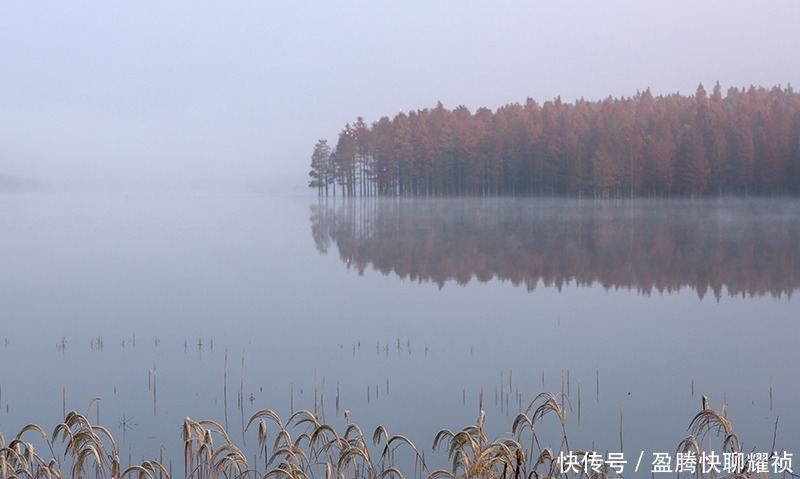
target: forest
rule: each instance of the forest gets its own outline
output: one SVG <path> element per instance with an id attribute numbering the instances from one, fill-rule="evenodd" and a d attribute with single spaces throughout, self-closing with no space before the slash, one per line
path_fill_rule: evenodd
<path id="1" fill-rule="evenodd" d="M 674 94 L 653 96 L 649 89 L 630 97 L 566 103 L 559 98 L 540 104 L 533 100 L 505 105 L 494 111 L 482 107 L 473 112 L 463 105 L 451 110 L 441 105 L 381 118 L 369 126 L 361 117 L 343 127 L 334 146 L 325 139 L 318 140 L 312 153 L 309 185 L 321 195 L 364 196 L 537 196 L 564 195 L 599 198 L 645 196 L 756 195 L 800 195 L 800 97 L 790 86 L 730 88 L 724 95 L 718 82 L 709 94 L 701 83 L 693 95 Z"/>

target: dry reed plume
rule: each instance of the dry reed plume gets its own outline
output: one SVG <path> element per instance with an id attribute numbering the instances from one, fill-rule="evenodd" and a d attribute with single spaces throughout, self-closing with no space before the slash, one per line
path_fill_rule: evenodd
<path id="1" fill-rule="evenodd" d="M 343 434 L 324 423 L 312 411 L 298 410 L 285 422 L 271 409 L 261 409 L 250 417 L 244 431 L 255 430 L 259 450 L 251 463 L 219 423 L 208 420 L 195 421 L 187 417 L 180 428 L 183 445 L 183 477 L 187 479 L 227 479 L 312 478 L 339 479 L 362 478 L 375 479 L 412 477 L 432 479 L 451 478 L 520 478 L 603 479 L 620 476 L 608 466 L 590 468 L 584 460 L 566 472 L 559 459 L 569 454 L 582 460 L 588 458 L 591 451 L 571 450 L 566 433 L 564 399 L 549 393 L 541 393 L 514 419 L 510 433 L 492 441 L 484 434 L 485 412 L 481 411 L 474 425 L 468 425 L 459 431 L 441 430 L 433 439 L 432 450 L 446 452 L 450 468 L 429 471 L 424 455 L 412 441 L 402 435 L 390 435 L 383 425 L 376 428 L 371 438 L 373 453 L 358 425 L 351 422 L 349 412 L 345 412 L 346 424 Z M 47 479 L 76 478 L 116 479 L 169 479 L 171 473 L 158 461 L 147 461 L 121 469 L 117 446 L 111 433 L 103 427 L 89 422 L 86 416 L 71 411 L 49 436 L 39 425 L 30 424 L 22 428 L 8 444 L 0 433 L 0 479 Z M 722 439 L 720 452 L 742 453 L 742 446 L 730 423 L 724 415 L 707 407 L 704 398 L 704 408 L 689 423 L 690 436 L 679 443 L 676 453 L 693 453 L 699 457 L 711 449 L 712 435 Z M 557 421 L 562 436 L 546 442 L 539 435 L 539 424 L 547 418 Z M 749 478 L 768 478 L 768 472 L 750 472 L 743 466 L 726 477 Z M 707 473 L 699 469 L 691 475 L 702 479 L 727 476 L 716 472 Z M 24 441 L 29 436 L 46 447 L 44 456 L 34 450 L 33 442 Z M 399 464 L 408 465 L 414 463 L 412 471 L 401 472 Z M 559 444 L 556 448 L 542 447 L 546 444 Z M 707 441 L 708 450 L 700 446 Z"/>

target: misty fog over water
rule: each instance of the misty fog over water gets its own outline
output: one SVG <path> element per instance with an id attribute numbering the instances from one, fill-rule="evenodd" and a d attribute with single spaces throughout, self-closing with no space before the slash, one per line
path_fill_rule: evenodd
<path id="1" fill-rule="evenodd" d="M 207 446 L 203 427 L 189 445 L 180 436 L 187 419 L 216 421 L 248 460 L 244 476 L 262 477 L 267 465 L 250 415 L 267 407 L 284 421 L 306 408 L 342 435 L 349 420 L 359 425 L 376 463 L 383 449 L 370 441 L 378 425 L 413 441 L 429 469 L 452 468 L 445 450 L 431 451 L 439 430 L 459 431 L 485 412 L 484 445 L 510 431 L 517 415 L 544 391 L 567 416 L 545 415 L 532 427 L 518 434 L 531 463 L 537 450 L 561 451 L 565 434 L 570 448 L 623 453 L 631 464 L 641 453 L 648 469 L 654 453 L 674 453 L 704 404 L 730 420 L 745 452 L 800 452 L 799 308 L 800 266 L 800 200 L 752 195 L 798 194 L 800 176 L 800 61 L 799 2 L 692 1 L 482 2 L 407 0 L 403 2 L 108 2 L 88 0 L 80 2 L 0 2 L 0 451 L 0 477 L 52 475 L 19 466 L 39 454 L 65 475 L 82 476 L 54 429 L 69 416 L 86 454 L 95 451 L 94 430 L 70 410 L 105 428 L 118 444 L 85 461 L 132 466 L 157 458 L 174 477 L 205 478 L 184 470 L 185 451 Z M 392 459 L 408 479 L 423 477 L 409 445 L 397 443 Z M 310 454 L 309 476 L 327 477 L 325 453 L 336 454 L 331 444 Z M 309 429 L 294 416 L 291 438 L 310 446 Z M 701 445 L 722 452 L 716 429 Z M 214 433 L 214 451 L 224 455 L 225 434 Z M 92 471 L 95 478 L 125 477 L 124 471 Z M 270 440 L 279 435 L 276 423 L 267 421 Z M 355 466 L 341 477 L 363 477 Z"/>
<path id="2" fill-rule="evenodd" d="M 799 450 L 800 418 L 795 408 L 800 392 L 796 376 L 798 324 L 800 209 L 795 199 L 734 199 L 595 201 L 544 199 L 377 199 L 350 202 L 232 192 L 49 192 L 4 192 L 0 198 L 1 248 L 5 252 L 0 281 L 3 327 L 0 338 L 0 430 L 8 437 L 31 421 L 51 430 L 70 409 L 84 413 L 92 397 L 102 398 L 89 414 L 120 437 L 121 447 L 135 461 L 164 454 L 178 463 L 182 454 L 179 427 L 183 418 L 214 419 L 227 427 L 233 441 L 249 449 L 257 443 L 253 429 L 243 434 L 243 423 L 259 408 L 271 408 L 287 419 L 292 410 L 317 407 L 324 420 L 342 428 L 346 409 L 368 436 L 379 423 L 428 449 L 438 429 L 456 430 L 476 420 L 481 393 L 491 437 L 510 430 L 513 419 L 540 391 L 569 394 L 567 430 L 572 447 L 619 451 L 620 409 L 624 409 L 624 451 L 671 452 L 688 433 L 687 426 L 707 395 L 713 408 L 725 411 L 747 449 L 770 451 L 777 417 L 776 449 Z M 561 440 L 553 424 L 545 424 L 541 434 L 544 442 Z M 578 423 L 578 387 L 582 396 Z"/>

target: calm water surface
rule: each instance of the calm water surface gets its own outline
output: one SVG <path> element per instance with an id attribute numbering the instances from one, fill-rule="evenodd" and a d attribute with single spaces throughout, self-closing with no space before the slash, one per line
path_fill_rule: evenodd
<path id="1" fill-rule="evenodd" d="M 416 199 L 337 202 L 309 197 L 282 198 L 255 193 L 14 193 L 0 196 L 2 267 L 0 271 L 0 431 L 8 438 L 32 421 L 50 431 L 70 409 L 85 413 L 92 398 L 101 398 L 87 414 L 118 436 L 121 450 L 135 462 L 161 456 L 182 464 L 181 419 L 213 419 L 226 426 L 233 440 L 255 455 L 256 431 L 243 432 L 243 424 L 256 409 L 272 408 L 287 420 L 292 410 L 315 409 L 342 433 L 346 409 L 368 437 L 380 423 L 392 434 L 405 434 L 429 455 L 433 436 L 442 428 L 456 430 L 473 423 L 482 405 L 490 438 L 511 430 L 512 419 L 541 391 L 567 394 L 567 433 L 573 448 L 632 453 L 674 452 L 706 394 L 713 408 L 725 411 L 748 452 L 778 450 L 800 453 L 800 378 L 797 374 L 800 310 L 794 293 L 800 288 L 800 203 L 796 200 L 681 200 L 604 202 L 539 199 Z M 539 438 L 557 447 L 561 438 L 554 420 L 544 420 Z"/>

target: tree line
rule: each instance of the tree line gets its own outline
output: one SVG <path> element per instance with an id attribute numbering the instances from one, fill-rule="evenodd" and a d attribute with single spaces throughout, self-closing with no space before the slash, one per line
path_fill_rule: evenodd
<path id="1" fill-rule="evenodd" d="M 540 104 L 529 98 L 524 104 L 514 103 L 496 109 L 478 108 L 474 113 L 462 105 L 450 111 L 442 105 L 384 117 L 368 126 L 361 117 L 343 127 L 334 146 L 320 138 L 312 153 L 309 186 L 326 195 L 357 196 L 499 195 L 564 195 L 604 197 L 727 194 L 800 194 L 800 97 L 790 86 L 731 88 L 723 95 L 718 82 L 709 95 L 701 83 L 693 95 L 674 94 L 653 96 L 649 89 L 630 97 L 566 103 L 559 98 Z"/>

